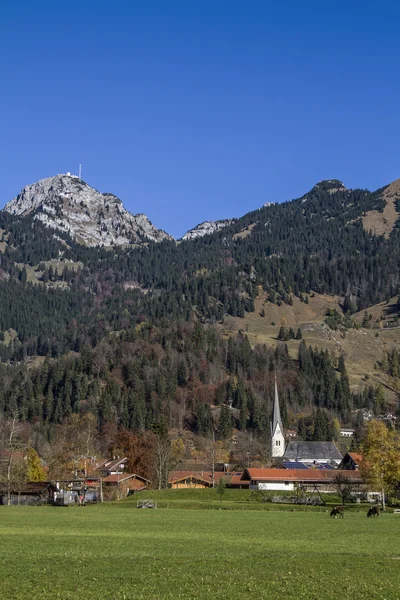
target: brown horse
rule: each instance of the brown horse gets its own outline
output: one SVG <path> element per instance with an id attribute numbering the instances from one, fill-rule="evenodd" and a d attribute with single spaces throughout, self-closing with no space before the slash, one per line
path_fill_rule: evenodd
<path id="1" fill-rule="evenodd" d="M 370 507 L 367 513 L 367 516 L 368 518 L 373 517 L 371 518 L 379 517 L 380 513 L 380 510 L 378 506 L 372 506 L 374 507 Z"/>
<path id="2" fill-rule="evenodd" d="M 344 507 L 342 506 L 334 506 L 330 514 L 330 517 L 337 518 L 337 517 L 344 518 Z"/>

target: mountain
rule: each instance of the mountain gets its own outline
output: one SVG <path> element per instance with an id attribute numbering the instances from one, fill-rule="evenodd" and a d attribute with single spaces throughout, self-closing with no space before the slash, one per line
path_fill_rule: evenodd
<path id="1" fill-rule="evenodd" d="M 156 228 L 144 214 L 133 215 L 125 209 L 120 199 L 115 195 L 107 193 L 102 194 L 74 175 L 66 174 L 43 179 L 33 184 L 27 186 L 12 200 L 5 205 L 5 210 L 12 214 L 24 216 L 32 215 L 50 228 L 66 232 L 77 241 L 88 246 L 102 245 L 107 246 L 115 245 L 140 244 L 152 241 L 156 242 L 173 239 L 170 235 Z"/>
<path id="2" fill-rule="evenodd" d="M 202 237 L 206 235 L 209 235 L 226 227 L 230 225 L 234 222 L 234 219 L 224 219 L 226 220 L 210 221 L 206 221 L 200 224 L 186 232 L 182 239 L 183 240 L 190 240 Z"/>
<path id="3" fill-rule="evenodd" d="M 13 415 L 17 410 L 23 420 L 40 424 L 48 439 L 52 427 L 74 414 L 94 414 L 101 432 L 107 424 L 135 431 L 163 431 L 167 427 L 186 428 L 204 435 L 216 426 L 218 437 L 229 439 L 231 425 L 262 439 L 267 435 L 274 370 L 279 373 L 280 396 L 287 426 L 315 439 L 331 439 L 333 418 L 351 427 L 361 427 L 358 410 L 365 408 L 378 414 L 398 408 L 396 389 L 400 387 L 398 343 L 400 272 L 399 181 L 377 190 L 349 189 L 336 180 L 322 181 L 297 199 L 259 208 L 204 236 L 197 236 L 179 244 L 167 235 L 154 244 L 114 196 L 98 193 L 75 177 L 59 176 L 26 188 L 0 215 L 0 414 Z M 144 243 L 114 245 L 112 252 L 103 245 L 101 225 L 111 214 L 130 230 L 122 236 L 112 224 L 113 238 Z"/>

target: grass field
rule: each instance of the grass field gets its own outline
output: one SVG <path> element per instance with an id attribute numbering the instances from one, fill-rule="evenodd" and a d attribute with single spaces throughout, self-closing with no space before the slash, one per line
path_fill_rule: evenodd
<path id="1" fill-rule="evenodd" d="M 134 502 L 118 505 L 102 505 L 72 508 L 40 507 L 0 507 L 0 595 L 3 600 L 74 598 L 111 600 L 132 599 L 239 599 L 243 598 L 328 600 L 365 599 L 394 600 L 400 598 L 400 515 L 386 514 L 375 520 L 366 518 L 365 511 L 348 513 L 343 521 L 330 519 L 328 512 L 285 512 L 238 510 L 184 510 L 175 508 L 154 510 L 137 510 Z"/>

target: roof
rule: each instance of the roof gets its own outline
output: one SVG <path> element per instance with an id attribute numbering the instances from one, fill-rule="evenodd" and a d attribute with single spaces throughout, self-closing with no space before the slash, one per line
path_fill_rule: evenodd
<path id="1" fill-rule="evenodd" d="M 322 460 L 326 461 L 333 460 L 342 460 L 342 455 L 334 442 L 301 441 L 290 441 L 283 457 L 285 459 L 290 459 L 298 461 L 305 460 Z"/>
<path id="2" fill-rule="evenodd" d="M 139 475 L 133 474 L 129 474 L 123 473 L 125 474 L 114 474 L 107 476 L 103 478 L 103 483 L 120 483 L 134 478 L 139 480 L 148 484 L 150 483 L 150 481 L 143 477 Z"/>
<path id="3" fill-rule="evenodd" d="M 112 471 L 117 467 L 122 464 L 124 464 L 128 461 L 126 457 L 121 457 L 123 458 L 111 459 L 107 460 L 102 463 L 96 468 L 100 468 L 108 471 Z"/>
<path id="4" fill-rule="evenodd" d="M 13 495 L 18 493 L 24 495 L 39 495 L 49 490 L 57 491 L 57 486 L 52 482 L 28 482 L 23 484 L 20 489 L 16 490 L 12 490 Z"/>
<path id="5" fill-rule="evenodd" d="M 316 469 L 299 470 L 295 469 L 251 468 L 243 471 L 242 479 L 254 481 L 278 481 L 293 481 L 322 483 L 325 482 L 332 482 L 338 474 L 342 474 L 346 477 L 355 481 L 361 481 L 360 473 L 356 471 L 322 470 Z"/>
<path id="6" fill-rule="evenodd" d="M 309 467 L 303 463 L 297 462 L 284 461 L 282 464 L 284 469 L 296 469 L 307 470 Z"/>
<path id="7" fill-rule="evenodd" d="M 362 460 L 362 455 L 358 453 L 352 452 L 348 452 L 348 454 L 356 464 L 360 464 Z"/>
<path id="8" fill-rule="evenodd" d="M 211 470 L 211 466 L 202 461 L 198 461 L 194 459 L 187 460 L 183 459 L 176 466 L 176 471 L 181 471 L 202 472 L 206 472 Z"/>
<path id="9" fill-rule="evenodd" d="M 199 481 L 212 485 L 213 482 L 212 471 L 202 471 L 184 470 L 182 471 L 172 471 L 169 476 L 168 483 L 176 483 L 185 479 L 189 478 L 193 478 Z M 231 477 L 229 473 L 218 472 L 214 472 L 214 483 L 218 483 L 221 479 L 225 479 L 228 483 L 230 481 Z"/>
<path id="10" fill-rule="evenodd" d="M 230 485 L 232 486 L 239 485 L 243 486 L 244 485 L 249 485 L 249 483 L 248 481 L 244 481 L 241 479 L 243 473 L 241 472 L 230 473 Z"/>

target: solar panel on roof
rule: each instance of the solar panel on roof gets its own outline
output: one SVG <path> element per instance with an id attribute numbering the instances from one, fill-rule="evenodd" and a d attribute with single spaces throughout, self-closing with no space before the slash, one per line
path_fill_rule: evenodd
<path id="1" fill-rule="evenodd" d="M 284 468 L 289 469 L 308 470 L 308 468 L 304 463 L 296 462 L 284 462 L 282 463 Z"/>

